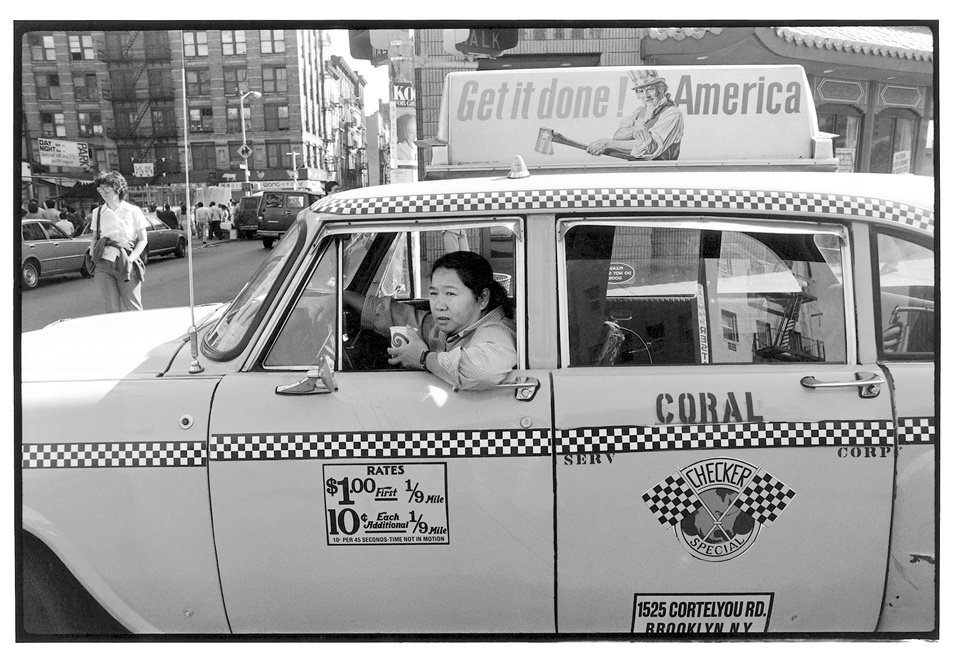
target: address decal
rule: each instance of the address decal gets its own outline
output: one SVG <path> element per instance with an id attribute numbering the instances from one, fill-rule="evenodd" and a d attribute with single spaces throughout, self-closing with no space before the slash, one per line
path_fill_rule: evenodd
<path id="1" fill-rule="evenodd" d="M 698 559 L 713 562 L 727 561 L 744 553 L 756 540 L 761 526 L 768 526 L 784 511 L 795 496 L 795 492 L 780 480 L 757 466 L 733 458 L 712 458 L 691 464 L 657 484 L 642 496 L 643 501 L 664 527 L 673 528 L 680 543 L 689 553 Z"/>
<path id="2" fill-rule="evenodd" d="M 721 634 L 741 634 L 764 633 L 768 628 L 774 600 L 774 593 L 750 593 L 740 594 L 635 594 L 632 632 L 647 634 L 693 634 L 698 635 Z"/>
<path id="3" fill-rule="evenodd" d="M 369 463 L 365 464 L 323 464 L 327 541 L 328 545 L 444 544 L 449 544 L 446 473 L 446 463 Z"/>

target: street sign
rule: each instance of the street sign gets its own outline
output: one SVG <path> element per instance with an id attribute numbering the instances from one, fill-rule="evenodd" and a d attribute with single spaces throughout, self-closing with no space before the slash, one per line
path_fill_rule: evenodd
<path id="1" fill-rule="evenodd" d="M 252 153 L 251 148 L 247 144 L 243 144 L 240 148 L 237 149 L 237 154 L 243 159 L 247 160 Z"/>
<path id="2" fill-rule="evenodd" d="M 453 54 L 460 53 L 470 55 L 482 55 L 492 57 L 500 56 L 502 51 L 517 47 L 519 35 L 517 29 L 472 28 L 470 29 L 462 29 L 444 30 L 444 48 L 450 53 L 449 45 L 453 46 Z"/>

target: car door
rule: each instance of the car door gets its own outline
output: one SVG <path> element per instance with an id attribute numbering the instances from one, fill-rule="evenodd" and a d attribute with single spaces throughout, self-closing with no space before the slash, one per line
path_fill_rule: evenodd
<path id="1" fill-rule="evenodd" d="M 89 242 L 79 239 L 71 238 L 52 222 L 41 222 L 52 246 L 53 264 L 57 272 L 79 270 L 83 263 L 85 255 L 89 247 Z"/>
<path id="2" fill-rule="evenodd" d="M 771 632 L 865 632 L 875 629 L 882 599 L 892 500 L 893 430 L 888 387 L 877 364 L 857 361 L 848 230 L 839 224 L 700 218 L 578 218 L 559 224 L 562 365 L 554 377 L 556 425 L 558 626 L 560 631 L 692 635 Z"/>
<path id="3" fill-rule="evenodd" d="M 933 238 L 913 231 L 883 228 L 871 232 L 872 281 L 876 322 L 875 328 L 880 365 L 892 384 L 897 427 L 897 485 L 891 546 L 891 557 L 888 573 L 887 601 L 880 629 L 929 631 L 935 628 L 935 588 L 937 571 L 935 490 L 938 449 L 938 419 L 935 410 L 935 354 L 938 339 Z"/>
<path id="4" fill-rule="evenodd" d="M 368 295 L 418 302 L 433 258 L 462 237 L 490 238 L 492 228 L 505 229 L 513 236 L 509 271 L 512 293 L 523 293 L 525 271 L 519 221 L 519 220 L 382 225 L 360 234 L 336 225 L 295 278 L 288 300 L 271 318 L 245 371 L 223 378 L 212 404 L 210 478 L 212 511 L 225 604 L 234 632 L 395 633 L 488 632 L 554 632 L 551 422 L 548 372 L 523 369 L 524 302 L 518 297 L 519 368 L 513 372 L 528 386 L 456 391 L 428 371 L 391 370 L 385 362 L 386 340 L 358 326 L 357 315 L 341 316 L 340 288 L 348 286 Z M 336 354 L 336 391 L 322 393 L 296 387 L 320 353 Z M 501 240 L 499 268 L 506 270 Z"/>

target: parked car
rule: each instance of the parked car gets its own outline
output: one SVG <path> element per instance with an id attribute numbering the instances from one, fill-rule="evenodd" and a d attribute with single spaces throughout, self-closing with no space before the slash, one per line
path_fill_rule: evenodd
<path id="1" fill-rule="evenodd" d="M 151 259 L 169 255 L 179 258 L 185 257 L 188 243 L 186 232 L 179 229 L 172 229 L 162 222 L 153 220 L 147 230 L 147 250 L 144 254 L 144 258 L 147 263 Z M 91 236 L 93 232 L 89 223 L 80 236 L 89 244 Z"/>
<path id="2" fill-rule="evenodd" d="M 89 253 L 89 239 L 72 238 L 67 235 L 51 221 L 34 219 L 21 220 L 21 286 L 25 289 L 32 289 L 38 286 L 40 278 L 77 271 L 85 279 L 93 274 L 93 263 Z"/>
<path id="3" fill-rule="evenodd" d="M 284 234 L 302 210 L 321 198 L 320 194 L 304 189 L 281 189 L 264 191 L 260 198 L 257 215 L 258 222 L 257 237 L 261 238 L 265 248 L 272 248 L 274 242 Z"/>
<path id="4" fill-rule="evenodd" d="M 104 315 L 63 322 L 21 336 L 23 601 L 30 633 L 122 629 L 138 633 L 242 634 L 513 635 L 649 638 L 938 637 L 938 403 L 935 379 L 938 326 L 933 179 L 914 176 L 838 173 L 829 138 L 820 135 L 804 70 L 797 67 L 658 68 L 654 79 L 682 86 L 677 104 L 695 103 L 695 90 L 724 90 L 724 103 L 686 117 L 686 134 L 711 144 L 684 146 L 692 164 L 619 162 L 557 143 L 553 152 L 514 154 L 510 130 L 536 138 L 543 116 L 501 127 L 492 101 L 499 90 L 516 90 L 518 116 L 528 99 L 565 100 L 563 136 L 603 135 L 634 70 L 622 68 L 450 73 L 446 141 L 450 171 L 486 169 L 486 175 L 355 189 L 325 197 L 300 214 L 235 298 L 227 304 Z M 437 338 L 415 370 L 389 364 L 391 308 L 443 307 L 466 290 L 433 288 L 429 274 L 435 259 L 457 249 L 481 253 L 506 291 L 516 341 L 514 369 L 498 383 L 478 391 L 450 376 L 465 351 L 459 334 Z M 766 94 L 732 114 L 737 90 L 757 91 L 760 80 Z M 697 160 L 697 149 L 723 155 L 735 149 L 763 151 L 752 156 Z M 569 109 L 576 99 L 591 100 L 579 117 Z M 602 110 L 608 114 L 585 128 L 577 124 Z"/>

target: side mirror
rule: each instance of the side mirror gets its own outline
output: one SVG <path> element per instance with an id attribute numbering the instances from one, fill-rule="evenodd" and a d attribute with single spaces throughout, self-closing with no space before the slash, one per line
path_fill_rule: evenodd
<path id="1" fill-rule="evenodd" d="M 311 394 L 326 394 L 338 391 L 338 387 L 333 370 L 334 365 L 332 357 L 324 353 L 318 359 L 318 366 L 308 370 L 306 377 L 294 383 L 277 386 L 274 392 L 279 395 L 297 396 Z"/>

